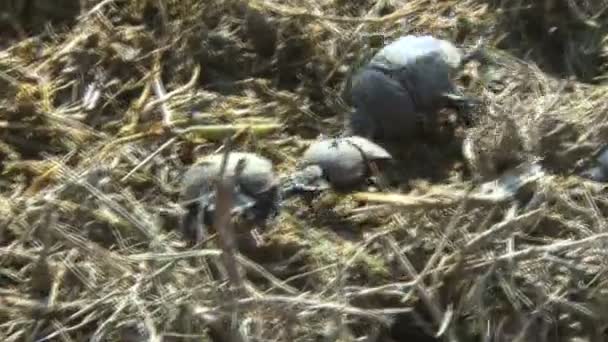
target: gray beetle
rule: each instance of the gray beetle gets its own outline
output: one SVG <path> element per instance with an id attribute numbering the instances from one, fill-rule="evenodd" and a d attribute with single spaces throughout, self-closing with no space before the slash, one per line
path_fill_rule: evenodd
<path id="1" fill-rule="evenodd" d="M 269 218 L 278 214 L 280 203 L 279 183 L 273 169 L 273 165 L 271 161 L 256 154 L 244 152 L 230 152 L 226 166 L 225 175 L 235 177 L 235 184 L 233 196 L 233 215 L 241 215 L 255 223 L 262 224 Z M 215 206 L 215 184 L 220 174 L 223 154 L 214 154 L 204 158 L 198 163 L 192 166 L 183 176 L 180 197 L 182 204 L 186 208 L 186 213 L 182 218 L 182 231 L 186 238 L 197 241 L 202 237 L 197 234 L 204 234 L 206 227 L 212 225 Z"/>
<path id="2" fill-rule="evenodd" d="M 598 165 L 590 168 L 582 172 L 581 176 L 597 182 L 608 182 L 608 148 L 606 148 L 596 159 Z"/>
<path id="3" fill-rule="evenodd" d="M 299 170 L 289 177 L 288 182 L 284 188 L 284 194 L 290 194 L 311 191 L 311 192 L 325 190 L 332 187 L 338 190 L 343 190 L 358 186 L 371 176 L 370 162 L 389 161 L 393 158 L 385 149 L 363 137 L 355 136 L 335 138 L 322 139 L 311 144 L 304 153 L 299 166 Z"/>
<path id="4" fill-rule="evenodd" d="M 354 109 L 346 123 L 345 135 L 357 135 L 374 139 L 401 139 L 414 136 L 434 128 L 436 121 L 436 113 L 440 108 L 451 107 L 457 109 L 463 120 L 467 122 L 467 107 L 475 102 L 461 95 L 451 80 L 454 71 L 467 61 L 478 57 L 479 50 L 464 57 L 461 50 L 449 42 L 426 35 L 422 36 L 406 35 L 380 49 L 365 66 L 355 73 L 351 80 L 350 97 Z"/>

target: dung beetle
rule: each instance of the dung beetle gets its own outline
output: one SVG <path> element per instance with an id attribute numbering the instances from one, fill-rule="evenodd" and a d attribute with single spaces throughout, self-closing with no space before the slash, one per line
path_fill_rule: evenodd
<path id="1" fill-rule="evenodd" d="M 280 208 L 280 199 L 279 184 L 271 161 L 256 154 L 245 152 L 230 152 L 226 163 L 225 176 L 234 177 L 233 207 L 231 215 L 240 215 L 256 224 L 263 224 L 267 219 L 276 215 Z M 183 176 L 180 198 L 186 212 L 182 218 L 181 229 L 186 238 L 197 241 L 202 237 L 197 234 L 204 234 L 207 226 L 212 225 L 216 199 L 215 186 L 221 171 L 223 154 L 211 154 L 189 168 Z"/>
<path id="2" fill-rule="evenodd" d="M 385 46 L 376 53 L 368 63 L 355 73 L 351 80 L 350 97 L 354 110 L 346 121 L 345 135 L 357 135 L 372 139 L 404 140 L 435 129 L 437 122 L 437 111 L 443 108 L 455 108 L 465 123 L 469 123 L 468 107 L 476 102 L 460 94 L 451 79 L 455 71 L 468 60 L 478 57 L 478 50 L 466 56 L 450 42 L 427 35 L 420 36 L 406 35 Z"/>
<path id="3" fill-rule="evenodd" d="M 283 187 L 285 196 L 300 192 L 313 192 L 325 190 L 331 187 L 338 190 L 347 190 L 360 185 L 371 176 L 370 162 L 389 161 L 393 158 L 384 148 L 365 138 L 358 136 L 345 137 L 331 138 L 318 140 L 310 145 L 303 154 L 298 170 L 289 177 L 287 184 Z"/>

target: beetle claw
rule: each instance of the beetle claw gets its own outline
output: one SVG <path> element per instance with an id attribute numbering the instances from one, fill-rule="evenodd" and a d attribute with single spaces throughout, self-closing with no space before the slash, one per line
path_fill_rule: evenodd
<path id="1" fill-rule="evenodd" d="M 205 212 L 206 208 L 201 206 L 197 204 L 193 204 L 188 207 L 185 215 L 181 219 L 180 225 L 181 227 L 181 232 L 185 239 L 191 243 L 196 244 L 200 242 L 208 235 L 205 227 L 208 222 L 205 222 L 207 216 Z"/>

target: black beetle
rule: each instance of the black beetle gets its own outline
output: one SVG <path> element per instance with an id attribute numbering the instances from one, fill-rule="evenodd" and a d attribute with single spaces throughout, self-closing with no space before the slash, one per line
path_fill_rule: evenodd
<path id="1" fill-rule="evenodd" d="M 469 122 L 467 107 L 475 102 L 460 95 L 451 78 L 456 69 L 478 54 L 463 56 L 461 50 L 449 42 L 428 35 L 420 36 L 408 35 L 400 38 L 379 50 L 367 65 L 362 68 L 352 77 L 350 89 L 351 102 L 354 108 L 346 123 L 345 135 L 358 135 L 373 139 L 393 139 L 402 140 L 434 129 L 437 121 L 436 114 L 439 109 L 450 107 L 457 109 L 463 120 Z"/>

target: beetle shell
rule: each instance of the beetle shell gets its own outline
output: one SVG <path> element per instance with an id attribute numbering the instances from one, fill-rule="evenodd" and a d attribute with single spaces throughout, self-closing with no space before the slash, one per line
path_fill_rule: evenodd
<path id="1" fill-rule="evenodd" d="M 349 118 L 351 133 L 373 139 L 397 139 L 417 134 L 422 127 L 423 116 L 418 113 L 408 90 L 401 85 L 398 81 L 377 70 L 369 68 L 365 68 L 354 77 L 351 90 L 352 102 L 356 110 Z"/>
<path id="2" fill-rule="evenodd" d="M 251 153 L 237 152 L 230 152 L 226 167 L 226 175 L 231 177 L 235 175 L 237 166 L 240 160 L 244 160 L 245 164 L 243 169 L 236 182 L 242 189 L 242 191 L 252 196 L 263 193 L 267 191 L 276 185 L 276 179 L 271 161 L 267 159 Z M 213 184 L 219 175 L 221 170 L 222 154 L 215 154 L 205 158 L 199 163 L 191 167 L 184 175 L 182 197 L 186 201 L 191 200 L 201 195 L 202 192 L 208 192 L 212 190 Z"/>
<path id="3" fill-rule="evenodd" d="M 356 110 L 351 116 L 350 121 L 352 133 L 372 137 L 375 133 L 379 138 L 398 139 L 402 140 L 424 132 L 425 128 L 434 128 L 436 123 L 436 113 L 439 109 L 452 105 L 452 100 L 447 96 L 458 92 L 451 79 L 452 73 L 463 61 L 462 52 L 450 42 L 429 36 L 417 36 L 409 35 L 400 38 L 379 50 L 367 65 L 353 76 L 351 88 L 351 101 Z"/>
<path id="4" fill-rule="evenodd" d="M 462 52 L 450 42 L 426 35 L 422 36 L 409 35 L 400 38 L 384 47 L 373 57 L 369 64 L 386 70 L 394 76 L 409 91 L 418 110 L 434 110 L 447 104 L 447 99 L 442 95 L 456 92 L 451 79 L 452 72 L 462 63 Z"/>
<path id="5" fill-rule="evenodd" d="M 369 173 L 367 162 L 370 161 L 391 159 L 390 154 L 380 146 L 362 137 L 345 137 L 340 138 L 321 140 L 310 145 L 303 155 L 303 166 L 318 165 L 323 171 L 324 175 L 332 185 L 339 188 L 352 186 L 361 182 Z"/>
<path id="6" fill-rule="evenodd" d="M 376 144 L 365 138 L 358 136 L 349 136 L 341 139 L 353 144 L 361 150 L 364 156 L 368 160 L 384 160 L 393 159 L 390 153 L 382 147 Z"/>
<path id="7" fill-rule="evenodd" d="M 462 61 L 462 52 L 450 42 L 427 35 L 418 36 L 412 35 L 407 35 L 397 39 L 379 50 L 372 59 L 371 63 L 384 65 L 390 68 L 397 68 L 414 64 L 421 58 L 427 57 L 446 64 L 452 69 L 458 68 Z"/>

